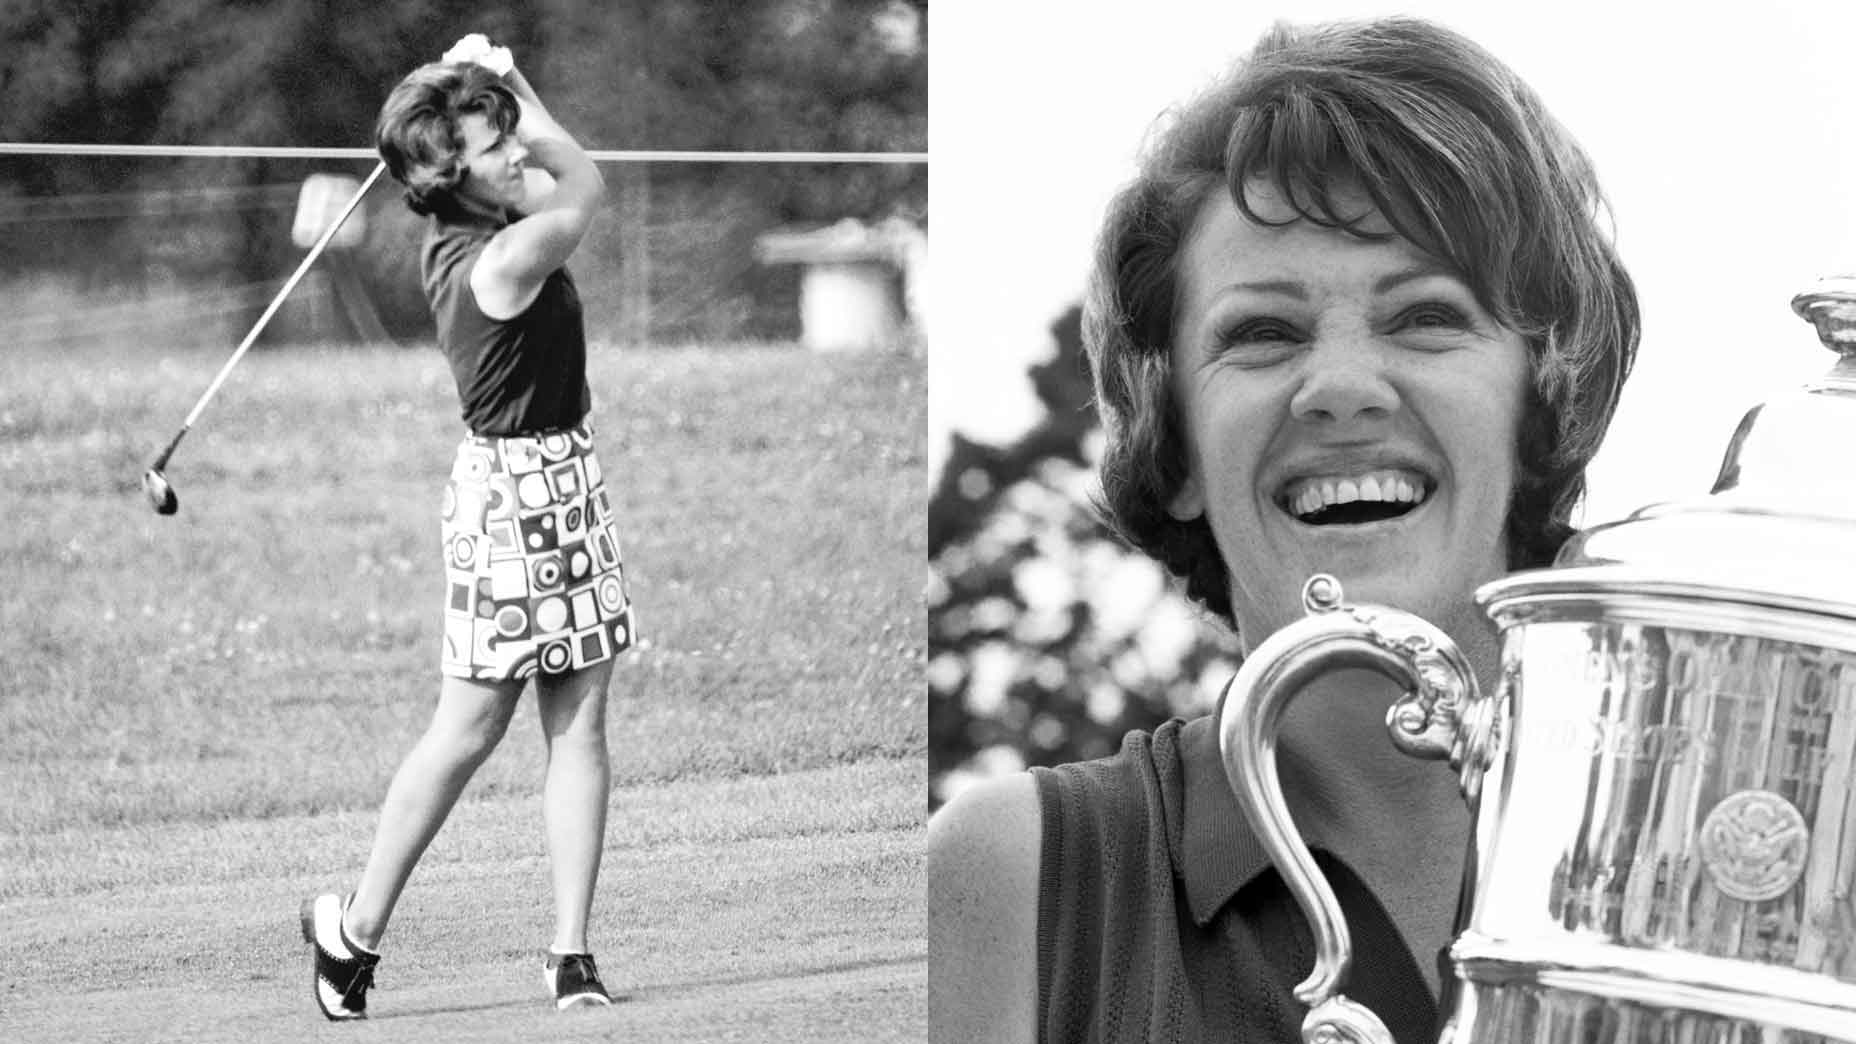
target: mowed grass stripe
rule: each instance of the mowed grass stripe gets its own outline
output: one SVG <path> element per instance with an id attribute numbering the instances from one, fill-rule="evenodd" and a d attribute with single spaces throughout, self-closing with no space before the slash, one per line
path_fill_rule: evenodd
<path id="1" fill-rule="evenodd" d="M 593 934 L 608 983 L 627 1000 L 611 1010 L 558 1016 L 541 999 L 538 953 L 552 924 L 534 803 L 501 799 L 466 802 L 412 880 L 388 938 L 370 1025 L 339 1028 L 343 1036 L 404 1041 L 554 1039 L 897 1041 L 922 1039 L 925 969 L 920 758 L 749 779 L 683 782 L 617 790 Z M 0 1014 L 20 1039 L 233 1041 L 302 1039 L 329 1031 L 310 1003 L 305 948 L 296 935 L 295 902 L 336 876 L 300 866 L 358 829 L 354 816 L 344 814 L 223 824 L 171 824 L 145 831 L 71 830 L 44 839 L 26 864 L 63 866 L 76 881 L 57 894 L 13 897 L 8 903 L 8 950 L 35 958 L 7 965 Z M 128 885 L 115 878 L 120 855 L 146 844 L 144 865 L 167 867 Z M 240 858 L 196 861 L 194 875 L 172 874 L 214 841 Z M 110 1003 L 96 1006 L 88 994 L 98 981 L 111 983 Z M 0 871 L 17 871 L 20 853 L 0 849 Z"/>
<path id="2" fill-rule="evenodd" d="M 199 1044 L 239 1044 L 333 1040 L 403 1044 L 646 1041 L 656 1044 L 712 1044 L 789 1041 L 811 1044 L 907 1044 L 926 1040 L 924 962 L 918 960 L 704 983 L 634 994 L 611 1008 L 556 1013 L 536 996 L 540 978 L 527 964 L 511 963 L 485 968 L 466 980 L 406 987 L 405 1008 L 382 1010 L 390 988 L 376 989 L 370 1020 L 342 1025 L 326 1025 L 312 1009 L 286 1009 L 274 995 L 258 999 L 241 990 L 202 1005 L 199 986 L 132 988 L 114 994 L 122 1003 L 133 1004 L 138 1015 L 128 1020 L 119 1009 L 78 1002 L 67 1012 L 47 1019 L 35 1004 L 7 1028 L 46 1033 L 29 1039 L 87 1044 L 148 1044 L 153 1041 Z"/>
<path id="3" fill-rule="evenodd" d="M 225 356 L 218 349 L 129 345 L 9 350 L 10 379 L 0 391 L 0 472 L 15 494 L 0 539 L 0 569 L 11 589 L 0 607 L 0 766 L 10 786 L 0 805 L 0 835 L 23 837 L 77 826 L 232 821 L 374 808 L 396 763 L 428 719 L 435 692 L 442 576 L 437 549 L 436 508 L 459 428 L 449 374 L 433 348 L 264 349 L 246 358 L 166 471 L 181 496 L 181 515 L 162 519 L 149 511 L 136 482 Z M 925 373 L 921 360 L 898 356 L 826 357 L 776 347 L 593 350 L 591 372 L 601 455 L 620 516 L 630 580 L 646 642 L 617 669 L 610 713 L 618 785 L 765 774 L 916 756 L 926 747 L 921 564 L 925 550 Z M 527 708 L 472 787 L 477 798 L 532 796 L 539 782 L 539 733 Z"/>
<path id="4" fill-rule="evenodd" d="M 128 888 L 144 891 L 264 878 L 289 878 L 325 866 L 336 879 L 362 859 L 378 815 L 372 811 L 211 822 L 170 822 L 118 827 L 84 827 L 0 838 L 0 897 L 24 918 L 41 901 L 63 911 L 65 900 Z M 791 840 L 917 829 L 926 821 L 921 792 L 926 760 L 911 758 L 776 775 L 617 787 L 610 802 L 606 852 L 690 846 L 699 849 L 744 841 Z M 542 834 L 538 796 L 485 798 L 472 786 L 420 863 L 419 876 L 443 875 L 453 862 L 542 860 Z"/>

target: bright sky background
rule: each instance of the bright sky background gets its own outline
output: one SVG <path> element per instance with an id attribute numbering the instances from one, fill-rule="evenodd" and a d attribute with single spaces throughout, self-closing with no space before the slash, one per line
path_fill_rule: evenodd
<path id="1" fill-rule="evenodd" d="M 1295 0 L 1275 6 L 1227 0 L 1145 0 L 1133 4 L 1058 0 L 942 3 L 931 15 L 930 133 L 933 264 L 930 393 L 931 463 L 938 465 L 950 426 L 989 440 L 1011 439 L 1035 413 L 1023 366 L 1049 351 L 1048 324 L 1079 296 L 1097 224 L 1108 197 L 1131 174 L 1133 151 L 1155 117 L 1242 53 L 1278 17 L 1300 22 L 1400 12 L 1428 16 L 1465 32 L 1516 68 L 1589 151 L 1612 204 L 1620 249 L 1638 284 L 1644 312 L 1644 344 L 1609 439 L 1592 469 L 1587 523 L 1617 518 L 1644 504 L 1706 494 L 1729 436 L 1746 408 L 1823 372 L 1834 358 L 1789 310 L 1790 298 L 1821 275 L 1856 271 L 1856 1 L 1788 0 L 1689 7 L 1669 2 L 1435 0 L 1398 7 L 1326 0 Z"/>

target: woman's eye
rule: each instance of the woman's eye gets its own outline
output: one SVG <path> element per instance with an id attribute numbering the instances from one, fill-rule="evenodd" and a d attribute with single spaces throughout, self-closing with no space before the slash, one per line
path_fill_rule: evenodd
<path id="1" fill-rule="evenodd" d="M 1263 318 L 1233 323 L 1219 329 L 1216 342 L 1220 355 L 1241 365 L 1267 363 L 1282 358 L 1301 341 L 1301 336 L 1294 326 L 1277 319 Z"/>
<path id="2" fill-rule="evenodd" d="M 1442 302 L 1427 302 L 1408 309 L 1400 315 L 1400 325 L 1420 329 L 1459 329 L 1469 325 L 1469 318 L 1465 312 L 1453 305 Z"/>
<path id="3" fill-rule="evenodd" d="M 1279 320 L 1263 319 L 1237 323 L 1220 330 L 1219 343 L 1229 346 L 1237 346 L 1246 344 L 1287 342 L 1295 340 L 1296 334 L 1294 328 Z"/>

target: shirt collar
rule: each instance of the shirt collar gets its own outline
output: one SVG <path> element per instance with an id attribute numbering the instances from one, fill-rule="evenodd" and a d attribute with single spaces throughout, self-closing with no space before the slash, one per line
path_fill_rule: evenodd
<path id="1" fill-rule="evenodd" d="M 1180 874 L 1194 921 L 1203 928 L 1237 892 L 1273 865 L 1265 847 L 1242 813 L 1227 777 L 1219 745 L 1218 728 L 1228 688 L 1214 713 L 1187 723 L 1181 730 L 1179 744 L 1184 786 Z M 1297 754 L 1284 736 L 1278 743 L 1278 769 L 1299 831 L 1312 849 L 1334 852 L 1333 816 L 1321 813 L 1344 799 L 1335 777 Z"/>

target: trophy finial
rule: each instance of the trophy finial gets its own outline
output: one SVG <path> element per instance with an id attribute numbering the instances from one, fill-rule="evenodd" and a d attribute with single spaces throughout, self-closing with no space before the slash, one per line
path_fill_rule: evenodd
<path id="1" fill-rule="evenodd" d="M 1777 513 L 1856 518 L 1856 488 L 1851 487 L 1834 457 L 1856 423 L 1856 276 L 1828 276 L 1791 299 L 1792 311 L 1812 324 L 1823 344 L 1839 354 L 1834 366 L 1793 393 L 1779 396 L 1748 411 L 1731 438 L 1711 493 L 1735 495 L 1735 506 Z"/>
<path id="2" fill-rule="evenodd" d="M 1796 313 L 1814 326 L 1822 343 L 1846 359 L 1856 356 L 1856 276 L 1833 276 L 1823 278 L 1812 288 L 1792 298 L 1791 306 Z"/>

